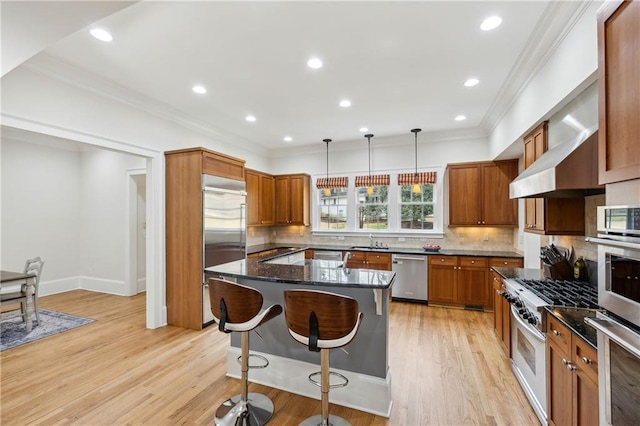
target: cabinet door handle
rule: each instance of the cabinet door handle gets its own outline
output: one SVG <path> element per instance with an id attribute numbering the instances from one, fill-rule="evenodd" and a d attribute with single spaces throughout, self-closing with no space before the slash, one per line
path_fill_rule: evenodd
<path id="1" fill-rule="evenodd" d="M 588 364 L 592 364 L 592 360 L 587 357 L 582 357 L 582 359 L 583 363 Z"/>
<path id="2" fill-rule="evenodd" d="M 504 264 L 506 265 L 509 263 L 506 261 L 504 261 Z"/>
<path id="3" fill-rule="evenodd" d="M 481 224 L 481 221 L 478 221 L 477 224 Z"/>
<path id="4" fill-rule="evenodd" d="M 555 336 L 559 336 L 562 334 L 559 331 L 554 329 L 552 332 Z M 565 361 L 564 359 L 563 362 Z"/>
<path id="5" fill-rule="evenodd" d="M 475 260 L 474 262 L 472 259 L 471 264 L 475 264 Z"/>
<path id="6" fill-rule="evenodd" d="M 568 370 L 572 371 L 576 370 L 576 367 L 570 362 L 572 361 L 563 358 L 562 361 L 562 363 L 566 366 Z"/>

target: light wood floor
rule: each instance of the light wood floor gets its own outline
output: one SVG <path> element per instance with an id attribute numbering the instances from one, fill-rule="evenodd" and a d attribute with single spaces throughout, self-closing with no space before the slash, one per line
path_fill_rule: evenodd
<path id="1" fill-rule="evenodd" d="M 96 319 L 94 323 L 0 353 L 1 383 L 1 425 L 43 424 L 120 425 L 143 425 L 211 424 L 217 406 L 229 396 L 239 392 L 239 380 L 226 377 L 226 353 L 229 337 L 212 326 L 200 332 L 169 326 L 154 330 L 145 329 L 145 295 L 128 298 L 84 291 L 73 292 L 40 298 L 41 307 Z M 457 425 L 461 424 L 538 425 L 538 420 L 515 379 L 493 333 L 491 314 L 394 302 L 391 306 L 391 335 L 390 366 L 392 377 L 393 410 L 389 419 L 334 405 L 330 406 L 331 413 L 347 418 L 353 425 Z M 249 390 L 267 394 L 274 402 L 276 410 L 270 425 L 292 425 L 320 411 L 319 401 L 252 383 Z"/>

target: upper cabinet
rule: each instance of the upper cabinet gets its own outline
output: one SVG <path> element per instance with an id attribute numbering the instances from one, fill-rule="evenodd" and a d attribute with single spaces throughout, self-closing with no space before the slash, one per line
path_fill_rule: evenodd
<path id="1" fill-rule="evenodd" d="M 246 169 L 245 175 L 246 177 L 247 203 L 247 226 L 269 226 L 275 224 L 275 181 L 274 176 L 253 170 Z"/>
<path id="2" fill-rule="evenodd" d="M 525 222 L 524 231 L 532 233 L 547 235 L 585 235 L 585 203 L 584 198 L 525 198 Z M 525 169 L 537 160 L 547 149 L 547 122 L 545 121 L 538 126 L 524 138 L 524 163 Z"/>
<path id="3" fill-rule="evenodd" d="M 295 225 L 310 226 L 310 176 L 305 174 L 293 174 L 291 175 L 281 175 L 275 176 L 275 222 L 279 225 Z"/>
<path id="4" fill-rule="evenodd" d="M 640 178 L 640 113 L 640 40 L 640 1 L 618 1 L 607 2 L 597 14 L 599 63 L 598 75 L 599 95 L 599 182 L 602 184 Z"/>
<path id="5" fill-rule="evenodd" d="M 448 164 L 449 198 L 449 226 L 481 226 L 518 227 L 517 200 L 509 199 L 509 183 L 518 175 L 518 160 L 509 160 L 505 161 Z"/>

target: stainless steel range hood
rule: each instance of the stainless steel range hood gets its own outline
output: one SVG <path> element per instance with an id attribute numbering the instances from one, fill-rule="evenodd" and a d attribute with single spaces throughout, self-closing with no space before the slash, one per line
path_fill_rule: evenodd
<path id="1" fill-rule="evenodd" d="M 572 198 L 605 193 L 604 185 L 598 185 L 598 149 L 597 144 L 598 134 L 597 127 L 591 127 L 579 133 L 576 137 L 549 150 L 518 176 L 509 186 L 510 198 Z"/>

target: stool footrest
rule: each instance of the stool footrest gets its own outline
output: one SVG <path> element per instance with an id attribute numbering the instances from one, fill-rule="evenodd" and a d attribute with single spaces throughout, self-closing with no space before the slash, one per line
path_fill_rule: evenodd
<path id="1" fill-rule="evenodd" d="M 347 386 L 349 382 L 348 378 L 341 374 L 336 372 L 329 372 L 329 376 L 335 376 L 343 380 L 343 383 L 330 384 L 329 387 L 330 389 L 339 388 Z M 321 382 L 313 378 L 313 377 L 317 376 L 321 376 L 322 372 L 318 370 L 318 372 L 313 373 L 308 376 L 309 381 L 319 387 L 322 387 Z"/>
<path id="2" fill-rule="evenodd" d="M 253 357 L 258 358 L 264 361 L 264 364 L 260 365 L 248 365 L 249 370 L 250 369 L 261 369 L 266 368 L 269 364 L 269 362 L 267 358 L 261 355 L 253 354 L 249 354 L 249 359 Z M 237 357 L 237 361 L 240 365 L 242 362 L 242 357 L 241 355 Z"/>

